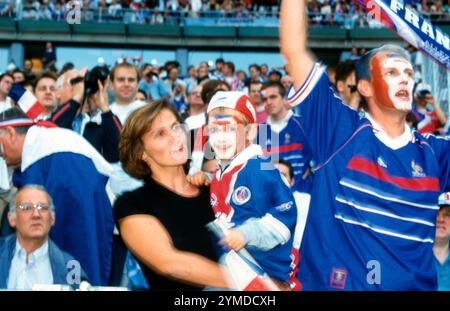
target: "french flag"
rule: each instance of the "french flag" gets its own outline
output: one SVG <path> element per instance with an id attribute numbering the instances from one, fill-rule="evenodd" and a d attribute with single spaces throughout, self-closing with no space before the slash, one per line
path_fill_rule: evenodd
<path id="1" fill-rule="evenodd" d="M 278 291 L 280 290 L 267 274 L 244 248 L 238 251 L 228 250 L 222 257 L 220 261 L 224 264 L 228 273 L 227 277 L 228 277 L 234 289 L 241 291 Z M 225 235 L 226 230 L 220 220 L 216 219 L 215 221 L 210 222 L 207 226 L 218 238 L 222 239 Z"/>
<path id="2" fill-rule="evenodd" d="M 11 99 L 15 101 L 19 107 L 23 110 L 26 115 L 33 120 L 39 116 L 44 110 L 44 107 L 39 103 L 34 95 L 19 84 L 14 83 L 8 95 Z"/>

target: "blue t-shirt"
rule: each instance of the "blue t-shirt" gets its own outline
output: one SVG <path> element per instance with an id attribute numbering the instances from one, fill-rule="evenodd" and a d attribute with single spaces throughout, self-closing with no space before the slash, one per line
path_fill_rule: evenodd
<path id="1" fill-rule="evenodd" d="M 288 100 L 292 106 L 300 104 L 300 124 L 312 153 L 316 166 L 310 209 L 300 251 L 299 276 L 305 290 L 435 290 L 437 286 L 436 270 L 432 249 L 435 233 L 435 225 L 438 208 L 437 203 L 439 194 L 448 190 L 450 145 L 448 141 L 431 136 L 423 136 L 416 132 L 404 132 L 409 138 L 404 145 L 394 148 L 389 147 L 377 137 L 379 133 L 365 116 L 343 104 L 330 87 L 328 78 L 323 67 L 316 63 L 303 86 L 298 90 L 289 89 Z"/>
<path id="2" fill-rule="evenodd" d="M 438 290 L 441 291 L 450 291 L 450 254 L 446 259 L 442 265 L 439 261 L 438 261 L 436 257 L 435 258 L 436 267 L 438 272 Z"/>

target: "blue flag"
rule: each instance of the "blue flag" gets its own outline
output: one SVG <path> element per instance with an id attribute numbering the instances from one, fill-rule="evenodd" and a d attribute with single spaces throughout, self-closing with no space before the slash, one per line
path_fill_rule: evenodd
<path id="1" fill-rule="evenodd" d="M 395 32 L 406 41 L 426 54 L 439 64 L 450 70 L 450 57 L 449 53 L 450 47 L 450 37 L 437 27 L 432 25 L 431 21 L 423 17 L 408 5 L 408 1 L 398 0 L 352 0 L 357 4 L 364 8 L 369 14 L 373 18 L 382 23 Z"/>

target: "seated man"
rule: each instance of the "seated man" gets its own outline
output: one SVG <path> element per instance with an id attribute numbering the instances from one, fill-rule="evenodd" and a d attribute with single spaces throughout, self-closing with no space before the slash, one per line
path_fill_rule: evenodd
<path id="1" fill-rule="evenodd" d="M 27 185 L 20 189 L 11 203 L 8 218 L 10 225 L 16 228 L 16 234 L 8 235 L 0 244 L 0 289 L 31 290 L 35 284 L 45 285 L 56 284 L 79 285 L 81 280 L 86 278 L 79 264 L 73 257 L 59 249 L 49 237 L 49 232 L 55 221 L 55 209 L 51 197 L 43 187 L 36 185 Z"/>
<path id="2" fill-rule="evenodd" d="M 93 285 L 104 285 L 108 283 L 111 266 L 112 239 L 114 226 L 111 204 L 107 192 L 106 186 L 113 168 L 84 138 L 70 130 L 55 127 L 51 122 L 34 122 L 23 113 L 20 109 L 15 107 L 7 110 L 0 115 L 0 143 L 2 147 L 2 155 L 8 166 L 14 169 L 13 178 L 13 185 L 19 188 L 28 184 L 38 184 L 44 186 L 52 197 L 57 207 L 56 223 L 51 233 L 51 238 L 61 249 L 68 252 L 80 261 Z"/>

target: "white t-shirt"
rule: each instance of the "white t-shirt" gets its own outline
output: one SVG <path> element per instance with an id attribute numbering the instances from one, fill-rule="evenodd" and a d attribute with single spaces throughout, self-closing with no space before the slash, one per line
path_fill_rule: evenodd
<path id="1" fill-rule="evenodd" d="M 148 103 L 138 100 L 125 105 L 119 104 L 115 102 L 110 105 L 110 108 L 113 113 L 118 117 L 122 125 L 124 125 L 129 115 L 134 111 L 142 107 Z"/>
<path id="2" fill-rule="evenodd" d="M 11 99 L 12 98 L 6 97 L 6 98 L 4 101 L 0 101 L 0 112 L 2 112 L 13 107 L 13 105 Z"/>

